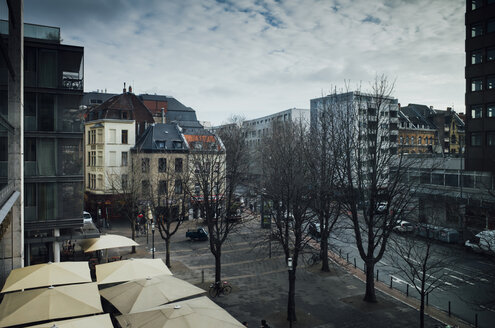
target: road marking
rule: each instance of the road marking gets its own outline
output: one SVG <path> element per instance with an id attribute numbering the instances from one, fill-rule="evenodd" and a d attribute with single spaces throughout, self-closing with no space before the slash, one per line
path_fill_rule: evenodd
<path id="1" fill-rule="evenodd" d="M 485 310 L 487 310 L 495 313 L 495 309 L 487 307 L 483 305 L 479 305 L 479 307 Z"/>
<path id="2" fill-rule="evenodd" d="M 388 264 L 381 260 L 378 262 L 384 265 L 387 266 L 388 266 Z"/>
<path id="3" fill-rule="evenodd" d="M 460 288 L 459 287 L 449 282 L 445 281 L 444 284 L 445 284 L 452 287 L 456 288 Z"/>
<path id="4" fill-rule="evenodd" d="M 409 257 L 406 257 L 408 260 L 413 262 L 417 264 L 419 264 L 421 263 L 416 260 Z"/>
<path id="5" fill-rule="evenodd" d="M 392 275 L 391 276 L 394 282 L 403 283 L 403 284 L 407 284 L 407 282 L 399 278 Z"/>
<path id="6" fill-rule="evenodd" d="M 451 277 L 458 280 L 463 282 L 466 283 L 470 284 L 470 285 L 474 286 L 474 283 L 472 283 L 459 277 L 452 275 L 448 275 Z"/>

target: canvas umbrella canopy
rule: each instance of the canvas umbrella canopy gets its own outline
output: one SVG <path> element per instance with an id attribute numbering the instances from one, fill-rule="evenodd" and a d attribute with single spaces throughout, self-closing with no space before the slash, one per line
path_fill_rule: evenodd
<path id="1" fill-rule="evenodd" d="M 102 312 L 100 297 L 96 283 L 90 283 L 88 284 L 82 284 L 33 289 L 5 294 L 2 302 L 0 305 L 0 327 L 4 327 L 40 321 L 93 314 Z"/>
<path id="2" fill-rule="evenodd" d="M 205 293 L 203 289 L 197 287 L 185 281 L 170 275 L 158 275 L 160 276 L 149 277 L 142 279 L 132 281 L 101 290 L 100 294 L 119 310 L 123 314 L 133 313 L 147 310 L 163 304 L 175 301 L 181 299 Z"/>
<path id="3" fill-rule="evenodd" d="M 110 314 L 101 314 L 103 315 L 98 315 L 66 320 L 58 321 L 54 321 L 42 324 L 31 326 L 28 328 L 86 328 L 90 327 L 107 328 L 114 328 L 110 318 Z"/>
<path id="4" fill-rule="evenodd" d="M 148 311 L 123 315 L 115 317 L 123 328 L 136 328 L 140 327 L 153 328 L 188 328 L 186 327 L 217 328 L 244 327 L 241 323 L 234 318 L 226 311 L 213 302 L 208 297 L 205 296 L 184 301 L 167 304 Z"/>
<path id="5" fill-rule="evenodd" d="M 96 275 L 98 284 L 104 284 L 120 282 L 146 278 L 164 274 L 173 275 L 161 259 L 128 259 L 104 264 L 96 265 Z"/>
<path id="6" fill-rule="evenodd" d="M 93 238 L 81 241 L 81 245 L 85 253 L 92 252 L 99 250 L 110 249 L 110 248 L 127 247 L 136 246 L 140 245 L 133 240 L 127 237 L 118 235 L 110 234 L 102 235 L 101 234 L 100 238 Z"/>
<path id="7" fill-rule="evenodd" d="M 18 290 L 41 287 L 68 284 L 83 283 L 92 282 L 89 269 L 88 262 L 62 262 L 54 263 L 50 262 L 47 263 L 29 266 L 12 270 L 7 279 L 1 292 L 8 292 Z"/>

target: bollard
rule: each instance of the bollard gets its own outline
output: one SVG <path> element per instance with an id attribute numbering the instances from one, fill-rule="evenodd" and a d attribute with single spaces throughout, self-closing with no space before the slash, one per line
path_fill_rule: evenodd
<path id="1" fill-rule="evenodd" d="M 479 327 L 478 326 L 478 315 L 479 314 L 475 313 L 475 328 Z"/>
<path id="2" fill-rule="evenodd" d="M 427 292 L 426 295 L 426 306 L 428 306 L 429 302 L 429 292 Z"/>
<path id="3" fill-rule="evenodd" d="M 342 258 L 341 248 L 340 250 L 339 248 L 339 257 Z"/>
<path id="4" fill-rule="evenodd" d="M 349 253 L 346 254 L 346 260 L 348 264 L 349 261 Z"/>
<path id="5" fill-rule="evenodd" d="M 452 302 L 448 301 L 448 312 L 449 318 L 451 315 L 451 303 Z"/>
<path id="6" fill-rule="evenodd" d="M 390 280 L 390 288 L 394 288 L 393 287 L 392 283 L 393 285 L 393 279 L 391 275 Z"/>
<path id="7" fill-rule="evenodd" d="M 356 258 L 354 258 L 354 267 L 356 270 Z"/>
<path id="8" fill-rule="evenodd" d="M 377 269 L 376 277 L 376 281 L 379 281 L 379 270 Z"/>
<path id="9" fill-rule="evenodd" d="M 406 296 L 409 296 L 409 284 L 407 284 L 406 287 Z"/>
<path id="10" fill-rule="evenodd" d="M 204 283 L 204 269 L 202 269 L 202 283 Z"/>

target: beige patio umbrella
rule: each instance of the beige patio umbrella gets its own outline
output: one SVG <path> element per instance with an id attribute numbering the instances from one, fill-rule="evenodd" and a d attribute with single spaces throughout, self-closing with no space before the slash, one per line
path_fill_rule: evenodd
<path id="1" fill-rule="evenodd" d="M 7 279 L 1 292 L 8 292 L 18 290 L 55 285 L 71 284 L 92 282 L 89 269 L 88 262 L 62 262 L 54 263 L 50 262 L 47 263 L 29 266 L 12 270 Z"/>
<path id="2" fill-rule="evenodd" d="M 33 289 L 5 294 L 2 302 L 0 305 L 0 327 L 4 327 L 40 321 L 93 314 L 102 312 L 100 297 L 96 283 L 89 283 L 87 284 L 82 284 Z"/>
<path id="3" fill-rule="evenodd" d="M 117 308 L 123 314 L 133 313 L 142 311 L 156 307 L 160 305 L 193 296 L 205 293 L 203 289 L 197 287 L 185 281 L 170 275 L 159 275 L 129 282 L 100 290 L 100 294 Z"/>
<path id="4" fill-rule="evenodd" d="M 173 275 L 161 259 L 128 259 L 104 264 L 96 265 L 96 275 L 98 284 L 103 284 L 128 281 L 133 280 L 146 278 L 164 274 Z"/>
<path id="5" fill-rule="evenodd" d="M 136 328 L 140 327 L 153 328 L 165 328 L 176 327 L 185 328 L 189 327 L 214 328 L 244 327 L 241 323 L 234 318 L 226 311 L 213 302 L 208 297 L 204 296 L 198 298 L 167 304 L 148 311 L 117 316 L 116 318 L 121 326 L 125 328 Z"/>
<path id="6" fill-rule="evenodd" d="M 93 238 L 84 240 L 80 242 L 83 249 L 85 253 L 92 252 L 99 250 L 110 249 L 110 248 L 127 247 L 136 246 L 140 245 L 133 240 L 127 237 L 118 235 L 110 234 L 105 234 L 107 235 L 102 235 L 98 238 Z"/>
<path id="7" fill-rule="evenodd" d="M 86 328 L 90 327 L 107 328 L 114 328 L 110 318 L 110 314 L 103 314 L 101 315 L 97 315 L 84 317 L 73 319 L 58 321 L 54 321 L 42 324 L 31 326 L 28 328 Z"/>

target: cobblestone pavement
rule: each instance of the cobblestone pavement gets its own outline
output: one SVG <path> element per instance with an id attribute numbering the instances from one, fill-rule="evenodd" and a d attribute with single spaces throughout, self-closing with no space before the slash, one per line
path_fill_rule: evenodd
<path id="1" fill-rule="evenodd" d="M 243 225 L 225 242 L 222 253 L 222 278 L 232 284 L 233 290 L 230 295 L 217 297 L 215 301 L 241 322 L 247 321 L 250 327 L 259 327 L 261 319 L 266 319 L 272 327 L 289 327 L 286 317 L 288 285 L 288 275 L 282 252 L 273 244 L 269 258 L 270 248 L 266 238 L 268 231 L 260 228 L 259 220 L 251 216 L 251 219 L 245 219 Z M 377 287 L 378 304 L 369 304 L 362 301 L 365 284 L 359 279 L 359 273 L 332 262 L 331 273 L 322 273 L 317 265 L 309 267 L 300 262 L 296 274 L 296 310 L 297 320 L 292 327 L 414 327 L 419 325 L 419 314 L 414 304 L 406 305 L 400 295 L 390 296 L 382 292 L 385 288 Z M 214 279 L 214 259 L 209 250 L 209 242 L 193 242 L 185 239 L 185 231 L 198 225 L 197 221 L 186 221 L 173 238 L 171 245 L 171 270 L 175 276 L 201 287 L 207 290 Z M 152 237 L 139 236 L 136 241 L 140 244 L 135 255 L 125 248 L 114 250 L 112 255 L 121 255 L 125 258 L 134 257 L 152 257 L 150 252 Z M 165 244 L 156 230 L 155 235 L 155 257 L 165 259 Z M 127 224 L 114 223 L 113 228 L 107 232 L 130 236 L 130 229 Z M 425 317 L 425 327 L 435 327 L 442 323 L 429 317 Z M 444 322 L 449 322 L 449 318 L 439 317 Z"/>

